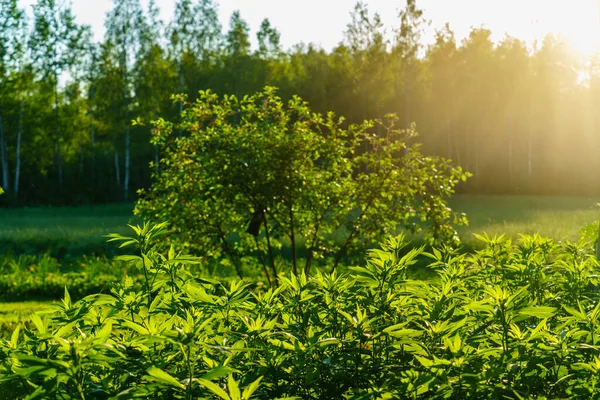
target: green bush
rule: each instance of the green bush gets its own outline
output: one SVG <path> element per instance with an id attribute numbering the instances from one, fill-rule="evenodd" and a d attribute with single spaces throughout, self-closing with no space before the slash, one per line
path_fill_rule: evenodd
<path id="1" fill-rule="evenodd" d="M 154 173 L 155 182 L 136 207 L 136 212 L 147 219 L 168 220 L 176 231 L 179 243 L 204 256 L 233 264 L 241 278 L 245 266 L 261 264 L 267 279 L 276 278 L 283 265 L 277 265 L 276 255 L 283 246 L 289 249 L 289 267 L 296 274 L 302 271 L 310 273 L 312 265 L 325 257 L 331 259 L 332 270 L 352 250 L 364 251 L 401 227 L 416 232 L 426 227 L 426 238 L 431 242 L 452 242 L 458 239 L 452 224 L 466 223 L 464 215 L 452 212 L 446 202 L 458 182 L 467 179 L 467 174 L 447 160 L 423 155 L 414 139 L 417 135 L 414 129 L 397 130 L 395 117 L 349 125 L 332 113 L 325 115 L 312 112 L 306 102 L 295 96 L 285 104 L 272 87 L 262 92 L 239 99 L 234 96 L 219 97 L 212 92 L 201 92 L 198 100 L 182 113 L 181 129 L 187 134 L 180 138 L 174 134 L 173 124 L 160 120 L 155 122 L 154 142 L 161 145 L 162 158 Z"/>
<path id="2" fill-rule="evenodd" d="M 74 303 L 68 292 L 53 312 L 34 315 L 28 328 L 17 329 L 0 346 L 0 394 L 5 398 L 110 398 L 114 397 L 247 399 L 251 398 L 420 398 L 594 398 L 600 395 L 598 349 L 600 321 L 600 295 L 598 291 L 598 263 L 589 244 L 558 244 L 538 236 L 523 236 L 517 245 L 504 238 L 480 237 L 487 247 L 471 255 L 435 250 L 427 254 L 438 277 L 427 281 L 407 280 L 406 271 L 423 249 L 405 251 L 402 237 L 388 240 L 380 250 L 372 250 L 365 266 L 351 268 L 350 274 L 282 275 L 280 287 L 253 291 L 245 281 L 233 281 L 227 286 L 191 277 L 186 266 L 199 260 L 177 254 L 172 248 L 164 253 L 159 249 L 165 230 L 163 224 L 136 228 L 136 237 L 126 238 L 115 235 L 112 239 L 137 247 L 136 255 L 123 257 L 139 269 L 144 278 L 140 289 L 127 280 L 110 294 L 92 295 Z"/>

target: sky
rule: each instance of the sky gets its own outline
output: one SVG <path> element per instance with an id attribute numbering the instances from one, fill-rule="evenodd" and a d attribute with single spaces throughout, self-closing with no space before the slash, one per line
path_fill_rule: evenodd
<path id="1" fill-rule="evenodd" d="M 430 43 L 436 30 L 449 22 L 459 41 L 467 36 L 471 28 L 482 26 L 492 30 L 494 40 L 501 40 L 506 34 L 526 40 L 530 46 L 534 40 L 541 40 L 548 32 L 557 33 L 585 55 L 591 55 L 600 51 L 600 0 L 417 0 L 417 6 L 424 10 L 424 17 L 431 22 L 426 31 L 425 40 Z M 262 19 L 268 18 L 281 34 L 281 41 L 285 50 L 300 42 L 317 44 L 329 51 L 343 39 L 343 33 L 350 20 L 350 14 L 357 0 L 220 0 L 219 5 L 220 21 L 226 31 L 231 13 L 237 9 L 250 26 L 253 39 Z M 79 22 L 91 25 L 96 40 L 101 40 L 104 33 L 104 16 L 112 6 L 112 0 L 71 0 L 73 10 Z M 364 0 L 371 12 L 378 12 L 389 31 L 399 24 L 398 11 L 405 5 L 405 0 Z M 167 21 L 172 18 L 175 0 L 155 0 L 161 11 L 161 16 Z M 36 0 L 20 0 L 21 6 L 29 7 Z M 147 6 L 148 0 L 141 0 L 143 6 Z"/>

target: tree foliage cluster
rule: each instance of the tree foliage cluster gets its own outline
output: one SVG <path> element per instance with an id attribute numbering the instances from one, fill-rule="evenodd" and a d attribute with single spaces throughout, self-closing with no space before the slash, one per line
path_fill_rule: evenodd
<path id="1" fill-rule="evenodd" d="M 156 169 L 152 188 L 142 195 L 135 211 L 148 220 L 168 220 L 174 228 L 179 246 L 183 243 L 195 252 L 233 265 L 241 278 L 245 266 L 258 259 L 269 282 L 275 284 L 283 259 L 291 260 L 292 273 L 310 273 L 313 260 L 332 259 L 334 270 L 349 251 L 361 251 L 380 241 L 401 227 L 416 233 L 427 227 L 425 237 L 429 242 L 444 243 L 459 242 L 453 225 L 467 222 L 464 215 L 452 211 L 446 203 L 458 183 L 467 179 L 468 175 L 444 158 L 423 155 L 415 142 L 415 129 L 398 129 L 396 116 L 390 115 L 385 119 L 346 125 L 344 119 L 331 112 L 325 115 L 313 112 L 305 101 L 294 95 L 286 104 L 270 86 L 263 91 L 240 99 L 233 95 L 221 97 L 209 91 L 202 92 L 196 102 L 184 108 L 179 126 L 184 135 L 180 138 L 171 123 L 161 119 L 155 122 L 154 143 L 159 144 L 162 157 Z M 279 259 L 284 241 L 291 255 Z"/>
<path id="2" fill-rule="evenodd" d="M 0 393 L 3 398 L 210 398 L 232 400 L 255 398 L 352 399 L 429 398 L 433 399 L 560 398 L 596 398 L 599 393 L 598 374 L 600 363 L 596 350 L 600 325 L 600 298 L 597 290 L 599 266 L 590 243 L 559 244 L 538 236 L 524 236 L 516 243 L 501 237 L 480 237 L 485 246 L 481 251 L 469 255 L 433 250 L 429 267 L 439 278 L 425 281 L 408 279 L 407 270 L 422 250 L 403 251 L 403 238 L 390 239 L 371 252 L 367 263 L 344 274 L 282 275 L 279 288 L 252 290 L 246 282 L 236 280 L 227 285 L 193 278 L 186 268 L 197 260 L 164 248 L 165 224 L 136 227 L 133 237 L 112 236 L 114 240 L 136 247 L 134 255 L 123 257 L 145 273 L 146 281 L 138 290 L 127 279 L 109 294 L 97 294 L 75 301 L 66 290 L 64 298 L 52 311 L 34 315 L 27 326 L 18 328 L 0 342 Z"/>
<path id="3" fill-rule="evenodd" d="M 162 157 L 156 147 L 149 144 L 149 128 L 131 125 L 131 119 L 153 120 L 160 116 L 176 122 L 184 105 L 169 100 L 172 93 L 182 93 L 195 101 L 201 89 L 241 97 L 261 90 L 266 85 L 276 86 L 284 100 L 298 94 L 321 114 L 331 110 L 355 123 L 393 113 L 400 115 L 400 126 L 407 129 L 416 120 L 426 154 L 446 156 L 476 175 L 464 190 L 504 193 L 549 193 L 590 194 L 598 192 L 596 150 L 600 134 L 600 71 L 598 59 L 585 63 L 557 38 L 550 35 L 531 50 L 516 38 L 508 37 L 495 45 L 488 29 L 476 28 L 459 44 L 449 25 L 438 31 L 434 42 L 426 46 L 422 35 L 427 23 L 415 0 L 408 0 L 391 30 L 361 2 L 356 6 L 341 43 L 329 51 L 301 43 L 288 50 L 280 46 L 280 33 L 265 19 L 258 30 L 256 48 L 252 48 L 248 25 L 238 12 L 233 13 L 227 30 L 220 27 L 216 5 L 212 0 L 177 0 L 172 21 L 161 21 L 154 1 L 144 8 L 138 0 L 113 0 L 113 7 L 106 17 L 107 32 L 102 43 L 93 42 L 89 27 L 77 25 L 67 1 L 38 0 L 29 18 L 15 0 L 0 0 L 0 184 L 7 193 L 1 201 L 24 204 L 39 202 L 69 203 L 132 200 L 136 189 L 149 186 L 151 171 L 147 164 Z"/>

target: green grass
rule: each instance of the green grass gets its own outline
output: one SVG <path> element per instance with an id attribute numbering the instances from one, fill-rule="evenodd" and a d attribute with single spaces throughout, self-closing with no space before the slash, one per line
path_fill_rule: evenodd
<path id="1" fill-rule="evenodd" d="M 472 233 L 486 232 L 491 235 L 499 235 L 504 233 L 513 238 L 517 238 L 519 234 L 530 234 L 539 233 L 557 240 L 578 240 L 580 229 L 600 219 L 600 208 L 595 206 L 600 200 L 596 198 L 570 197 L 514 196 L 485 196 L 463 195 L 456 196 L 451 200 L 450 204 L 456 211 L 465 212 L 470 222 L 468 226 L 459 228 L 458 232 L 466 246 L 473 245 L 477 242 Z"/>
<path id="2" fill-rule="evenodd" d="M 0 253 L 27 254 L 48 254 L 61 260 L 78 258 L 84 254 L 113 255 L 117 252 L 116 247 L 106 243 L 105 235 L 113 232 L 128 233 L 127 222 L 140 222 L 132 217 L 133 204 L 106 205 L 62 208 L 43 207 L 14 209 L 0 209 Z M 459 227 L 458 232 L 465 245 L 470 247 L 478 245 L 473 233 L 487 232 L 492 235 L 505 233 L 515 238 L 521 233 L 539 233 L 557 240 L 577 240 L 581 228 L 600 218 L 600 209 L 594 206 L 600 199 L 596 198 L 568 197 L 464 195 L 457 195 L 449 203 L 455 210 L 466 213 L 470 221 L 469 227 Z"/>
<path id="3" fill-rule="evenodd" d="M 18 324 L 28 320 L 30 315 L 35 312 L 47 309 L 51 306 L 52 302 L 38 302 L 28 301 L 30 302 L 8 303 L 0 303 L 0 338 L 8 336 L 16 326 Z"/>
<path id="4" fill-rule="evenodd" d="M 106 205 L 77 207 L 45 207 L 10 209 L 0 209 L 0 252 L 8 252 L 16 254 L 42 254 L 47 253 L 59 259 L 81 256 L 83 254 L 105 254 L 115 247 L 107 245 L 104 235 L 114 232 L 125 233 L 128 229 L 126 224 L 134 219 L 132 215 L 133 204 Z"/>

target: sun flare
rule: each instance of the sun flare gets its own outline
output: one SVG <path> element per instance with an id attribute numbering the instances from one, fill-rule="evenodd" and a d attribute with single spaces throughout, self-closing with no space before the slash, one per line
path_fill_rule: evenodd
<path id="1" fill-rule="evenodd" d="M 540 8 L 540 27 L 547 32 L 557 34 L 575 49 L 583 55 L 588 57 L 596 55 L 600 53 L 600 0 L 578 0 L 570 2 L 560 2 L 556 1 L 548 2 Z"/>

